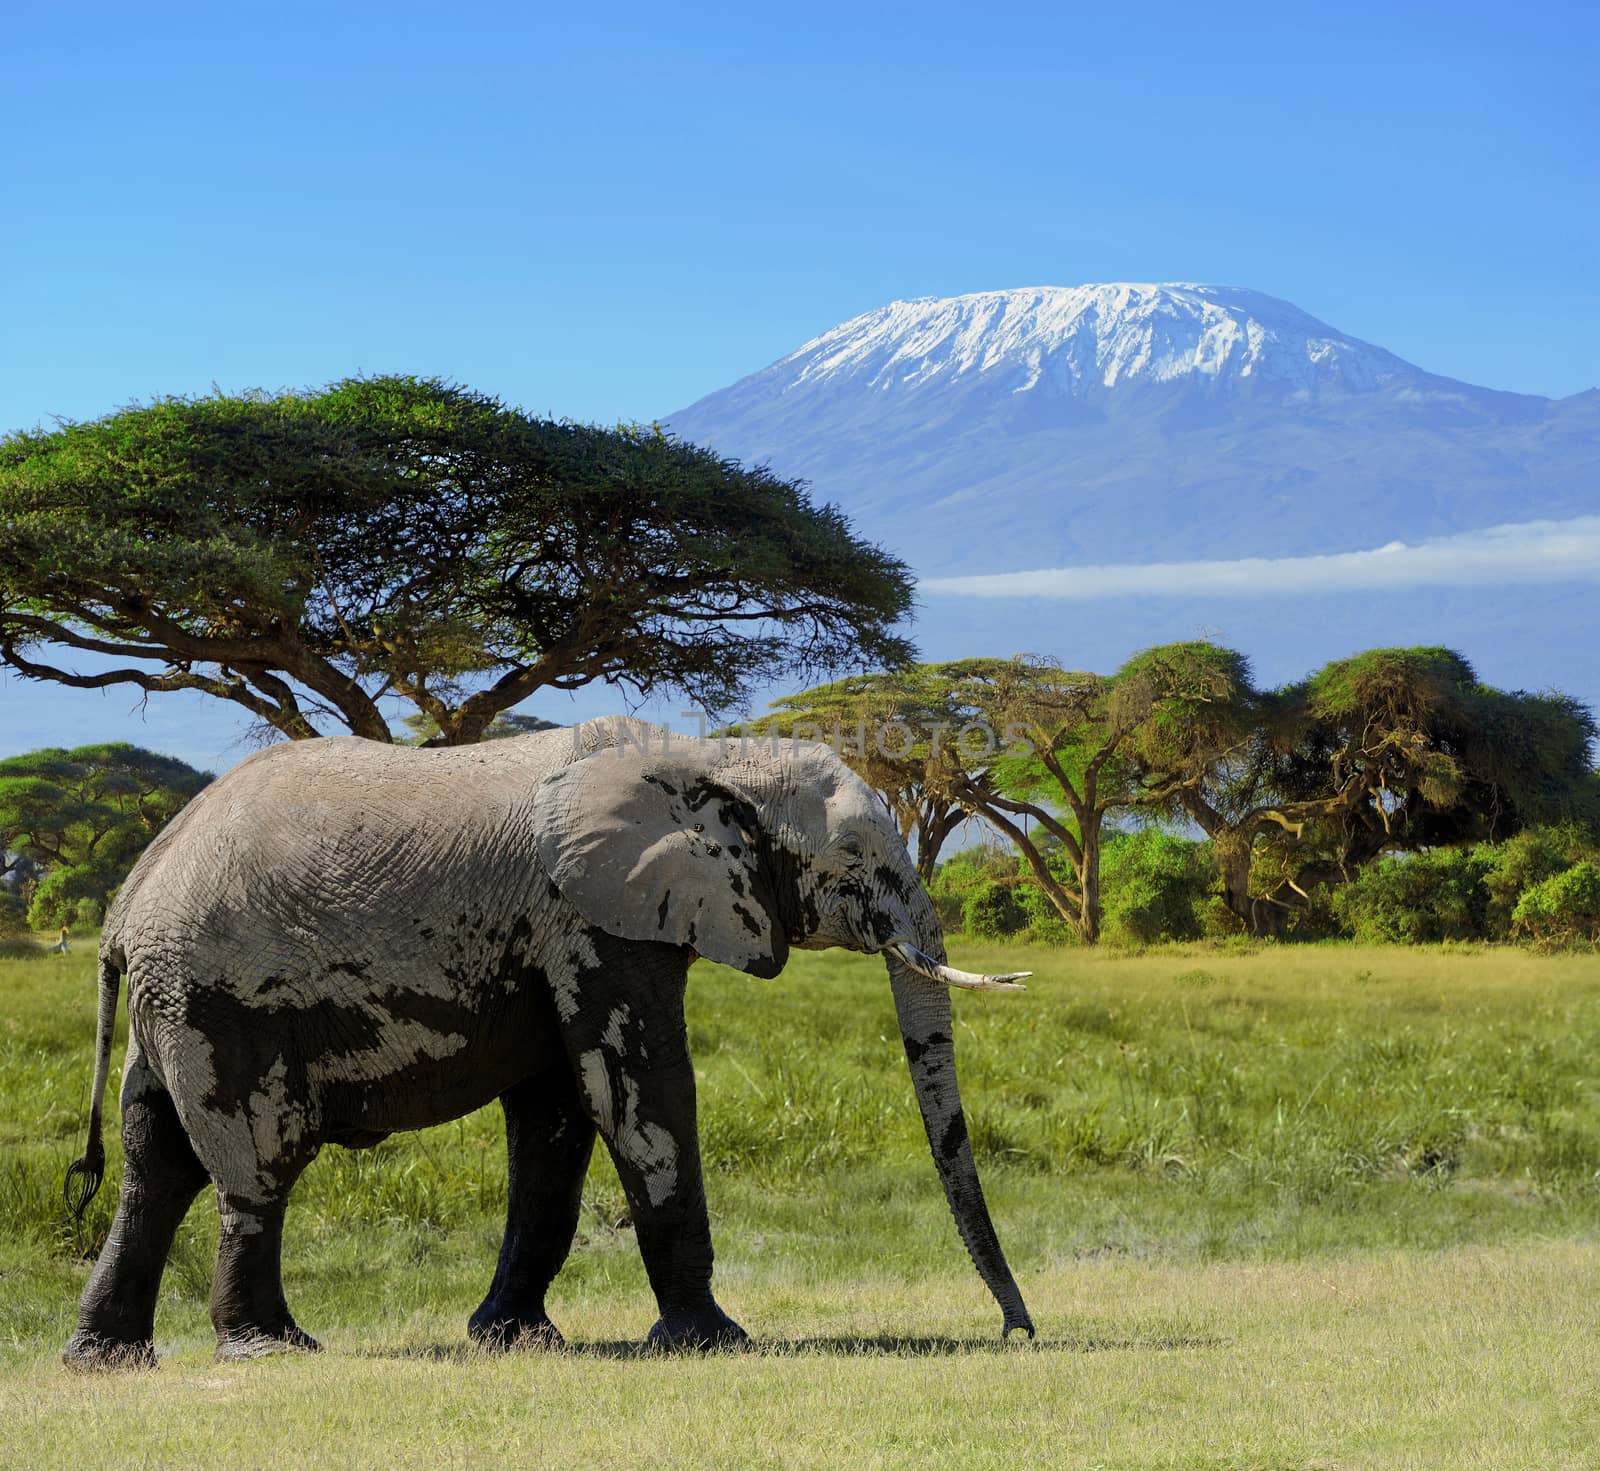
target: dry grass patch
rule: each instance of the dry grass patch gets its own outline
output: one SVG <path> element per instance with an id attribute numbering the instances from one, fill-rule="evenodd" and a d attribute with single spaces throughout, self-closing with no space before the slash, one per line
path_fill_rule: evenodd
<path id="1" fill-rule="evenodd" d="M 818 1309 L 769 1312 L 769 1293 L 753 1290 L 744 1313 L 770 1336 L 758 1351 L 693 1359 L 638 1356 L 639 1306 L 574 1299 L 562 1311 L 576 1345 L 565 1353 L 489 1358 L 461 1346 L 457 1324 L 419 1316 L 391 1335 L 371 1340 L 358 1326 L 330 1332 L 327 1354 L 215 1367 L 205 1341 L 174 1344 L 159 1371 L 116 1377 L 72 1377 L 44 1354 L 13 1361 L 0 1382 L 0 1463 L 35 1464 L 54 1446 L 78 1466 L 201 1464 L 278 1467 L 487 1465 L 838 1468 L 1053 1466 L 1134 1468 L 1491 1467 L 1497 1470 L 1591 1466 L 1600 1435 L 1600 1354 L 1593 1327 L 1600 1294 L 1600 1248 L 1567 1243 L 1533 1249 L 1398 1253 L 1319 1263 L 1191 1266 L 1101 1261 L 1054 1273 L 1031 1287 L 1042 1339 L 1029 1347 L 972 1336 L 993 1314 L 963 1280 L 915 1288 L 884 1283 L 817 1295 Z"/>

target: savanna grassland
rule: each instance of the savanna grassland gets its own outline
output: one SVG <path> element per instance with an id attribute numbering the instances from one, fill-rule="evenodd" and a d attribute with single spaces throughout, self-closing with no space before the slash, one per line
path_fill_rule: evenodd
<path id="1" fill-rule="evenodd" d="M 698 965 L 689 997 L 722 1304 L 762 1340 L 757 1351 L 695 1359 L 641 1358 L 633 1348 L 655 1316 L 614 1173 L 596 1159 L 574 1254 L 551 1299 L 570 1350 L 495 1358 L 467 1349 L 463 1329 L 491 1274 L 505 1196 L 499 1117 L 493 1110 L 358 1154 L 329 1148 L 302 1180 L 290 1209 L 285 1271 L 290 1304 L 327 1353 L 216 1367 L 206 1306 L 217 1213 L 203 1198 L 182 1230 L 163 1289 L 156 1372 L 80 1379 L 58 1365 L 93 1248 L 109 1226 L 120 1162 L 76 1235 L 64 1222 L 59 1182 L 82 1145 L 92 1061 L 93 955 L 0 962 L 0 1463 L 276 1465 L 588 1464 L 685 1466 L 1539 1467 L 1595 1465 L 1600 1445 L 1600 958 L 1484 949 L 1163 949 L 1139 955 L 953 945 L 958 964 L 1039 972 L 1025 996 L 957 996 L 958 1056 L 973 1136 L 999 1230 L 1041 1332 L 1034 1345 L 998 1344 L 999 1315 L 963 1257 L 923 1141 L 880 964 L 838 953 L 798 954 L 775 984 Z"/>

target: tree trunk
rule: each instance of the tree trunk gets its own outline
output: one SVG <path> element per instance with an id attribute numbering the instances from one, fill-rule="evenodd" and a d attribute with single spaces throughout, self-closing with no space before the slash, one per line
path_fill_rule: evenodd
<path id="1" fill-rule="evenodd" d="M 1223 898 L 1226 905 L 1245 925 L 1248 933 L 1257 936 L 1256 905 L 1249 894 L 1252 844 L 1235 832 L 1212 833 L 1213 857 L 1221 877 Z"/>
<path id="2" fill-rule="evenodd" d="M 1100 895 L 1101 819 L 1097 813 L 1086 818 L 1082 823 L 1082 860 L 1079 866 L 1080 900 L 1080 921 L 1078 927 L 1080 937 L 1085 945 L 1096 945 L 1101 935 L 1103 915 Z"/>

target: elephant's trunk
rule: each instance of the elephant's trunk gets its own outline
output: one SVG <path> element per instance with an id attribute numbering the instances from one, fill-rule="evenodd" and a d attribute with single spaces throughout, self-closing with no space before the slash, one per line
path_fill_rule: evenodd
<path id="1" fill-rule="evenodd" d="M 978 1271 L 1004 1313 L 1003 1337 L 1020 1328 L 1032 1339 L 1036 1331 L 997 1238 L 980 1185 L 965 1122 L 954 1063 L 951 996 L 944 985 L 917 974 L 893 952 L 885 952 L 896 1010 L 915 1091 L 937 1170 L 964 1243 Z M 924 947 L 942 962 L 944 946 L 938 942 Z"/>

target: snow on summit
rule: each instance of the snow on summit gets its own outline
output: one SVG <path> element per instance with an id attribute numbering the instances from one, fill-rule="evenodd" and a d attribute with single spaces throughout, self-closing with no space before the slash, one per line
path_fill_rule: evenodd
<path id="1" fill-rule="evenodd" d="M 1114 283 L 989 291 L 954 297 L 897 301 L 843 323 L 803 346 L 768 371 L 782 372 L 792 388 L 834 386 L 887 390 L 1001 375 L 1014 393 L 1044 385 L 1075 393 L 1088 388 L 1191 379 L 1252 379 L 1295 390 L 1327 385 L 1363 392 L 1416 369 L 1382 349 L 1343 334 L 1280 299 L 1244 289 L 1182 283 L 1152 284 Z"/>

